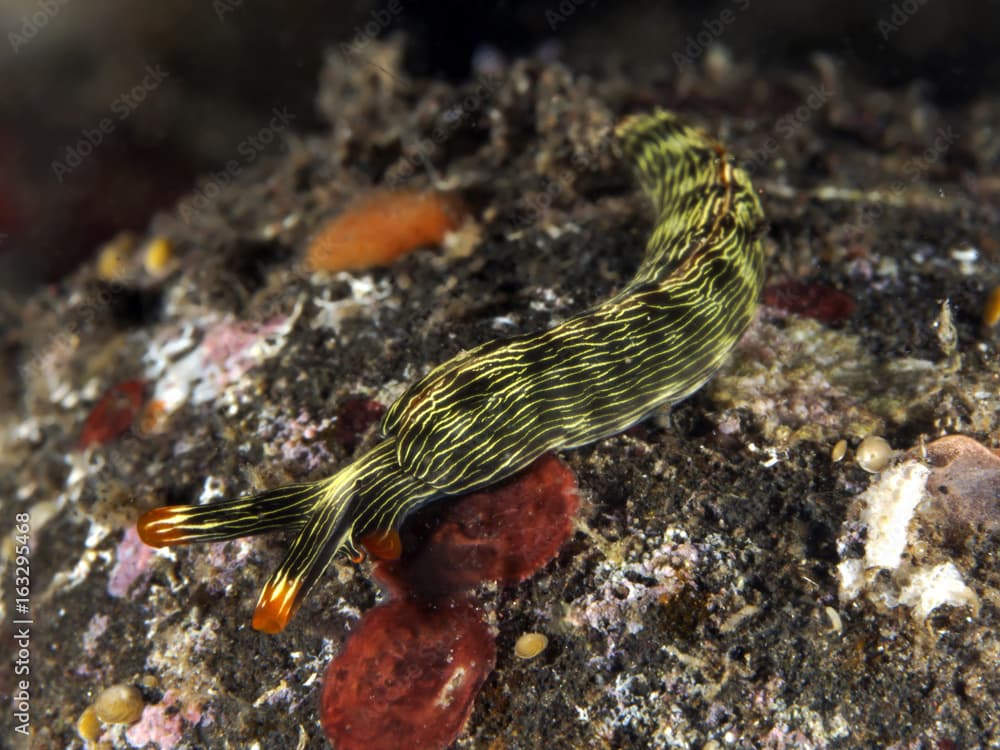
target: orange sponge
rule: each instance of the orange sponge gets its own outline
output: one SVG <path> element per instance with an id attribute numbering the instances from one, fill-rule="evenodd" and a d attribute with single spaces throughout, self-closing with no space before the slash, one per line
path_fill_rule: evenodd
<path id="1" fill-rule="evenodd" d="M 307 262 L 311 270 L 353 270 L 389 264 L 399 257 L 419 247 L 440 244 L 447 232 L 455 229 L 460 222 L 462 208 L 457 198 L 433 191 L 395 190 L 381 190 L 369 194 L 323 226 L 310 242 L 307 254 Z"/>

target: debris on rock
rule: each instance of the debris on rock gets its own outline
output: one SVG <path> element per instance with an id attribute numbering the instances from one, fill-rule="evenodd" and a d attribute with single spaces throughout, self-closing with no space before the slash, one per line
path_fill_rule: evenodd
<path id="1" fill-rule="evenodd" d="M 981 599 L 966 581 L 967 575 L 951 557 L 962 558 L 962 554 L 955 555 L 955 539 L 962 539 L 960 549 L 965 549 L 967 540 L 978 532 L 993 533 L 1000 525 L 1000 456 L 967 437 L 955 435 L 938 439 L 923 449 L 930 467 L 916 457 L 921 451 L 910 451 L 913 457 L 881 473 L 856 500 L 851 513 L 857 515 L 857 525 L 849 521 L 849 532 L 840 542 L 845 553 L 854 534 L 864 533 L 863 556 L 843 555 L 838 567 L 841 600 L 849 601 L 865 591 L 871 601 L 890 608 L 903 605 L 911 608 L 915 617 L 922 620 L 942 606 L 967 607 L 977 617 Z M 879 574 L 888 571 L 887 579 Z"/>

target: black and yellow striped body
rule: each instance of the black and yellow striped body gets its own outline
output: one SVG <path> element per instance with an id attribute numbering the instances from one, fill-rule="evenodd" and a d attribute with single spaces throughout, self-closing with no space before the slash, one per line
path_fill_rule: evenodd
<path id="1" fill-rule="evenodd" d="M 752 319 L 763 280 L 763 251 L 758 238 L 764 215 L 747 175 L 730 164 L 721 145 L 666 112 L 630 117 L 616 129 L 623 153 L 634 165 L 642 187 L 654 204 L 656 223 L 637 275 L 614 297 L 546 331 L 483 344 L 440 365 L 406 391 L 388 410 L 381 425 L 385 440 L 328 479 L 207 506 L 173 506 L 153 510 L 139 521 L 143 538 L 151 544 L 174 544 L 232 538 L 292 526 L 300 531 L 285 560 L 270 579 L 258 603 L 254 626 L 272 632 L 282 629 L 304 593 L 340 548 L 352 549 L 356 533 L 391 528 L 416 507 L 435 498 L 481 488 L 519 471 L 547 450 L 579 446 L 627 428 L 660 407 L 681 400 L 697 390 L 722 363 Z"/>

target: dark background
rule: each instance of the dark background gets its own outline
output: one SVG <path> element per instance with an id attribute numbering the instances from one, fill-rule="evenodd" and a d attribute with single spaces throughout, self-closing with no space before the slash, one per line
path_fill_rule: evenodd
<path id="1" fill-rule="evenodd" d="M 15 299 L 43 283 L 54 283 L 122 229 L 142 229 L 156 210 L 169 210 L 200 173 L 216 169 L 232 157 L 246 134 L 266 125 L 276 105 L 295 114 L 293 131 L 306 132 L 324 127 L 312 104 L 323 52 L 350 44 L 370 21 L 379 37 L 402 32 L 406 40 L 406 69 L 413 75 L 463 79 L 480 67 L 522 55 L 556 57 L 583 74 L 611 62 L 624 68 L 676 74 L 675 56 L 728 12 L 717 40 L 736 61 L 753 61 L 757 67 L 805 68 L 816 51 L 828 53 L 850 75 L 887 88 L 922 87 L 924 96 L 945 107 L 963 104 L 1000 84 L 999 1 L 908 0 L 904 2 L 735 0 L 711 3 L 691 2 L 428 2 L 385 0 L 351 2 L 232 0 L 132 3 L 121 0 L 6 0 L 0 8 L 0 222 L 0 291 Z M 82 136 L 110 115 L 114 128 L 79 166 L 58 180 L 52 167 Z M 157 65 L 170 76 L 122 119 L 111 114 L 113 104 Z"/>

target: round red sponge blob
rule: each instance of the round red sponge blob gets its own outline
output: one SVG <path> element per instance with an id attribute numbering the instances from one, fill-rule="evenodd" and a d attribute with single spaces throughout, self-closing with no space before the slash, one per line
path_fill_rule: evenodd
<path id="1" fill-rule="evenodd" d="M 364 615 L 339 656 L 333 660 L 326 673 L 320 707 L 321 721 L 327 737 L 336 750 L 396 750 L 401 747 L 427 750 L 447 748 L 460 733 L 472 709 L 475 696 L 495 664 L 495 638 L 477 610 L 465 598 L 429 605 L 410 599 L 398 599 L 377 607 Z"/>
<path id="2" fill-rule="evenodd" d="M 461 497 L 444 510 L 435 529 L 419 548 L 408 555 L 405 548 L 401 560 L 381 560 L 374 569 L 374 576 L 396 596 L 414 596 L 428 600 L 444 595 L 469 590 L 486 581 L 513 584 L 528 578 L 556 556 L 561 546 L 574 533 L 573 517 L 580 504 L 575 477 L 571 469 L 552 453 L 546 453 L 528 468 L 505 483 Z"/>

